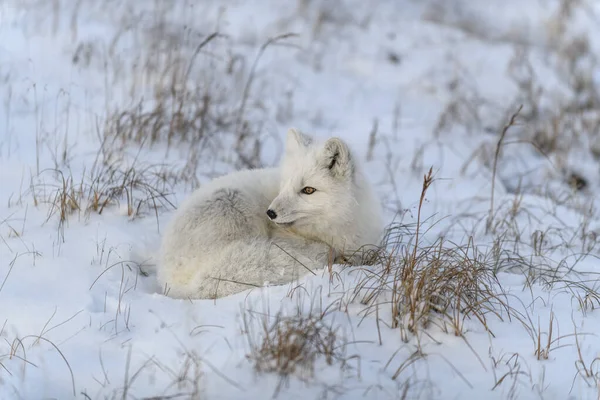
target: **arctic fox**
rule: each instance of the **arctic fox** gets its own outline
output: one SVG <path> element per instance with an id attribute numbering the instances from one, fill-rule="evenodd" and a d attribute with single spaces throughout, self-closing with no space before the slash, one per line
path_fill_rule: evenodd
<path id="1" fill-rule="evenodd" d="M 238 171 L 215 179 L 192 194 L 176 212 L 165 233 L 161 247 L 157 276 L 159 283 L 167 295 L 177 298 L 193 298 L 200 299 L 222 297 L 266 284 L 284 284 L 327 265 L 328 261 L 345 261 L 356 265 L 362 262 L 357 251 L 367 245 L 377 245 L 382 234 L 381 207 L 370 186 L 363 176 L 347 144 L 338 138 L 330 138 L 322 144 L 295 129 L 290 129 L 287 134 L 285 153 L 280 168 L 269 168 Z"/>

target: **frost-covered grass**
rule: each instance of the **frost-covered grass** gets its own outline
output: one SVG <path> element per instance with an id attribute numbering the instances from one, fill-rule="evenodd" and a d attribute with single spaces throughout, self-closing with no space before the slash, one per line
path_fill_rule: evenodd
<path id="1" fill-rule="evenodd" d="M 423 1 L 395 0 L 201 1 L 6 0 L 0 10 L 0 397 L 29 399 L 196 398 L 485 398 L 600 399 L 600 38 L 600 9 L 592 0 L 520 1 Z M 162 228 L 183 198 L 208 179 L 235 169 L 277 164 L 285 131 L 292 126 L 322 137 L 339 135 L 356 150 L 384 205 L 388 225 L 382 247 L 368 254 L 378 260 L 374 265 L 351 268 L 335 264 L 283 286 L 250 288 L 244 293 L 214 300 L 173 300 L 155 283 L 154 268 Z"/>

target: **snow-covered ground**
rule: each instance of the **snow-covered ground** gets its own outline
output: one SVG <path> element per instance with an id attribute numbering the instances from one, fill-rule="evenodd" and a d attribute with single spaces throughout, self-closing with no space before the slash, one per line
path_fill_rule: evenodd
<path id="1" fill-rule="evenodd" d="M 595 1 L 519 1 L 303 0 L 207 1 L 6 0 L 0 4 L 0 384 L 1 399 L 209 398 L 215 399 L 371 398 L 476 399 L 483 398 L 600 399 L 600 63 L 600 8 Z M 493 286 L 505 304 L 486 314 L 486 322 L 467 317 L 458 333 L 448 327 L 453 319 L 437 315 L 429 326 L 408 334 L 403 321 L 393 328 L 390 298 L 384 292 L 375 303 L 363 304 L 353 290 L 364 283 L 365 269 L 336 266 L 282 287 L 267 287 L 216 300 L 173 300 L 155 284 L 152 268 L 162 229 L 182 199 L 209 178 L 237 168 L 277 164 L 285 131 L 292 126 L 322 137 L 338 134 L 356 149 L 385 206 L 387 220 L 415 229 L 423 175 L 433 166 L 434 179 L 421 210 L 423 247 L 444 236 L 447 246 L 467 246 L 471 236 L 497 281 Z M 258 369 L 270 363 L 257 358 L 268 327 L 282 320 L 301 325 L 303 316 L 333 336 L 331 360 L 321 354 L 287 377 Z M 521 104 L 516 124 L 501 132 Z M 214 32 L 220 33 L 200 46 Z"/>

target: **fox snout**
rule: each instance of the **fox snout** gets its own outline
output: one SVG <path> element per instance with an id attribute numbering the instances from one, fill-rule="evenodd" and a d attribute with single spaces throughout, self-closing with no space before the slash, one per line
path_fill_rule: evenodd
<path id="1" fill-rule="evenodd" d="M 270 209 L 269 208 L 266 212 L 267 216 L 272 220 L 276 219 L 277 218 L 277 214 L 274 210 Z"/>
<path id="2" fill-rule="evenodd" d="M 296 209 L 287 196 L 281 196 L 281 195 L 276 198 L 273 201 L 268 207 L 266 214 L 270 220 L 276 223 L 281 224 L 289 223 L 293 222 L 290 213 L 291 210 L 296 210 Z"/>

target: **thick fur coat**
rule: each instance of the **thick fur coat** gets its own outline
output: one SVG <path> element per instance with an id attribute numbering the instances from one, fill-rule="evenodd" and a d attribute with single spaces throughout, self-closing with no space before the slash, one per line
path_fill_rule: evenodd
<path id="1" fill-rule="evenodd" d="M 267 284 L 283 284 L 307 274 L 309 270 L 322 268 L 331 260 L 345 260 L 355 264 L 361 263 L 357 251 L 365 246 L 378 244 L 382 230 L 380 205 L 348 146 L 340 138 L 332 138 L 322 143 L 291 128 L 287 135 L 285 155 L 279 168 L 243 170 L 215 179 L 196 191 L 180 206 L 166 230 L 161 247 L 157 276 L 161 286 L 169 296 L 179 298 L 217 298 Z"/>

